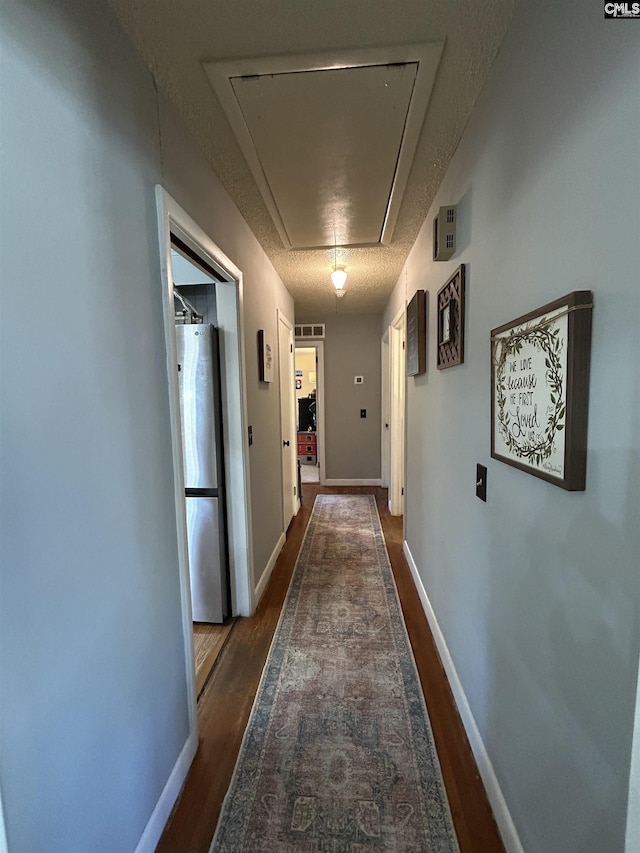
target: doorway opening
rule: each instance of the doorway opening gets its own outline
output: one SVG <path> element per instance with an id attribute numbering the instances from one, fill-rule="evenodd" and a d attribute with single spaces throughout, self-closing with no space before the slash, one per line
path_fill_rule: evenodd
<path id="1" fill-rule="evenodd" d="M 229 616 L 251 615 L 254 605 L 252 578 L 252 550 L 248 471 L 247 408 L 245 388 L 242 273 L 160 185 L 156 190 L 162 280 L 164 327 L 167 358 L 168 396 L 171 428 L 178 559 L 185 659 L 189 691 L 189 757 L 194 754 L 197 747 L 196 699 L 208 674 L 196 673 L 196 656 L 209 657 L 218 641 L 205 643 L 206 651 L 194 648 L 193 617 L 199 618 L 193 606 L 189 559 L 189 536 L 183 441 L 183 417 L 181 413 L 177 328 L 216 326 L 219 343 L 219 397 L 220 419 L 225 428 L 219 432 L 218 446 L 220 471 L 224 473 L 223 485 L 226 508 L 223 515 L 228 588 L 227 597 Z M 202 497 L 213 498 L 219 483 L 201 486 L 207 492 Z M 213 523 L 210 516 L 207 531 L 211 533 Z M 195 373 L 198 366 L 195 361 L 189 364 Z"/>
<path id="2" fill-rule="evenodd" d="M 199 698 L 225 644 L 235 620 L 231 615 L 230 578 L 223 441 L 224 427 L 221 408 L 220 362 L 216 302 L 216 286 L 220 281 L 220 275 L 201 259 L 194 259 L 192 251 L 172 232 L 171 237 L 171 275 L 174 299 L 185 488 L 185 509 L 187 524 L 196 691 Z"/>
<path id="3" fill-rule="evenodd" d="M 389 508 L 391 515 L 400 516 L 404 515 L 405 449 L 405 399 L 406 377 L 405 346 L 405 312 L 404 307 L 388 329 L 388 395 L 389 428 L 384 430 L 388 437 L 388 447 L 385 457 L 385 463 L 388 463 L 389 489 Z"/>
<path id="4" fill-rule="evenodd" d="M 324 358 L 323 343 L 319 341 L 297 342 L 295 349 L 295 394 L 296 398 L 297 456 L 299 466 L 301 488 L 306 483 L 322 484 L 324 480 L 324 449 L 325 445 L 324 426 Z"/>
<path id="5" fill-rule="evenodd" d="M 278 351 L 281 425 L 282 483 L 283 507 L 283 530 L 285 534 L 293 517 L 299 509 L 299 497 L 297 477 L 295 431 L 296 433 L 296 420 L 294 388 L 294 327 L 278 308 Z"/>

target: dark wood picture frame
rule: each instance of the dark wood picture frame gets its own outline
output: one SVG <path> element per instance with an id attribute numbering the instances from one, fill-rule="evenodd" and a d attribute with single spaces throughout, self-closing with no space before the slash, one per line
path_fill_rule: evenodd
<path id="1" fill-rule="evenodd" d="M 267 383 L 272 382 L 274 377 L 273 354 L 273 348 L 266 336 L 265 331 L 261 329 L 257 334 L 259 373 L 259 380 Z"/>
<path id="2" fill-rule="evenodd" d="M 437 313 L 437 368 L 441 370 L 464 363 L 465 288 L 465 265 L 461 264 L 438 292 L 436 301 Z"/>
<path id="3" fill-rule="evenodd" d="M 491 331 L 491 456 L 503 462 L 569 491 L 583 491 L 586 485 L 587 429 L 593 296 L 591 291 L 575 291 Z"/>
<path id="4" fill-rule="evenodd" d="M 416 376 L 426 372 L 426 295 L 424 290 L 417 290 L 408 305 L 406 311 L 406 376 Z"/>

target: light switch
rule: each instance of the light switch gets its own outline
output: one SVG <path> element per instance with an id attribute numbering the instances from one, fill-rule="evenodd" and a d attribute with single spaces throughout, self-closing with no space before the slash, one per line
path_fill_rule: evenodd
<path id="1" fill-rule="evenodd" d="M 476 484 L 476 496 L 485 502 L 487 499 L 487 467 L 477 463 Z"/>

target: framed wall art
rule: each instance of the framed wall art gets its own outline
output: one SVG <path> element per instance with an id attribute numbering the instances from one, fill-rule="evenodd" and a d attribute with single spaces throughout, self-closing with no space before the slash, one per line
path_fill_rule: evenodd
<path id="1" fill-rule="evenodd" d="M 425 373 L 426 369 L 426 296 L 424 290 L 417 290 L 406 309 L 406 370 L 407 376 L 415 376 Z"/>
<path id="2" fill-rule="evenodd" d="M 465 285 L 465 267 L 462 263 L 438 292 L 437 297 L 437 369 L 443 369 L 464 363 Z"/>
<path id="3" fill-rule="evenodd" d="M 272 382 L 274 373 L 273 350 L 271 343 L 268 340 L 264 330 L 258 330 L 258 337 L 259 380 L 265 382 Z"/>
<path id="4" fill-rule="evenodd" d="M 491 456 L 569 491 L 584 490 L 586 480 L 587 426 L 592 312 L 593 300 L 591 291 L 576 291 L 491 331 L 492 378 L 491 419 Z"/>

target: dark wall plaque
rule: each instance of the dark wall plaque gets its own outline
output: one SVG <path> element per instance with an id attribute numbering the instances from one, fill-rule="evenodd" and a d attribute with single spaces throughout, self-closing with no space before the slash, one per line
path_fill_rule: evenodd
<path id="1" fill-rule="evenodd" d="M 426 370 L 426 299 L 424 290 L 417 290 L 407 307 L 406 316 L 406 371 L 408 376 L 422 375 Z"/>

